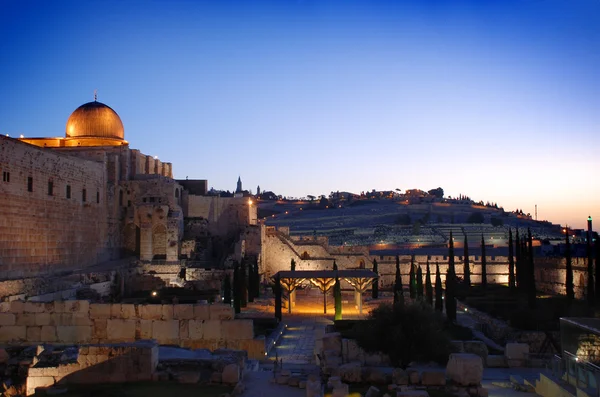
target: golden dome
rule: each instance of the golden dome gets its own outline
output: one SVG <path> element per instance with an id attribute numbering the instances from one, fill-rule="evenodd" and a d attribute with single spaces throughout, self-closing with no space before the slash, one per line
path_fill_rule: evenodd
<path id="1" fill-rule="evenodd" d="M 117 113 L 110 107 L 100 102 L 94 101 L 82 105 L 75 110 L 70 116 L 66 125 L 66 138 L 88 137 L 101 138 L 124 139 L 124 128 L 121 120 Z"/>

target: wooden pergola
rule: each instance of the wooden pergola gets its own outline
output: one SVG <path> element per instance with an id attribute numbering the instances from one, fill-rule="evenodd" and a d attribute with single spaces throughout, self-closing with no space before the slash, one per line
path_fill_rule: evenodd
<path id="1" fill-rule="evenodd" d="M 324 315 L 327 313 L 327 294 L 334 286 L 336 277 L 347 281 L 355 289 L 355 300 L 360 314 L 362 314 L 362 295 L 379 275 L 370 270 L 364 269 L 353 269 L 351 270 L 326 270 L 304 271 L 280 271 L 273 276 L 275 277 L 279 276 L 281 285 L 287 290 L 289 299 L 288 310 L 290 314 L 295 303 L 295 293 L 298 287 L 307 281 L 316 286 L 323 294 Z"/>

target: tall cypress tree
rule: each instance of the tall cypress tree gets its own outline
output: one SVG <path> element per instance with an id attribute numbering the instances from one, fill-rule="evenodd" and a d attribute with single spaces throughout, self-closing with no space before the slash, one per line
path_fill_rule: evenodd
<path id="1" fill-rule="evenodd" d="M 596 297 L 599 301 L 600 299 L 600 285 L 599 287 L 600 281 L 600 241 L 597 239 L 595 243 L 595 265 L 596 283 L 597 287 L 596 290 L 597 292 Z"/>
<path id="2" fill-rule="evenodd" d="M 296 269 L 296 263 L 294 259 L 292 257 L 291 261 L 291 265 L 290 267 L 291 271 L 295 271 Z"/>
<path id="3" fill-rule="evenodd" d="M 241 312 L 241 288 L 240 273 L 239 266 L 237 262 L 234 263 L 233 287 L 233 300 L 234 312 L 237 314 Z"/>
<path id="4" fill-rule="evenodd" d="M 482 233 L 481 242 L 481 250 L 482 254 L 481 263 L 481 283 L 483 288 L 487 288 L 487 266 L 486 251 L 484 238 Z"/>
<path id="5" fill-rule="evenodd" d="M 427 261 L 426 270 L 426 274 L 425 289 L 426 299 L 427 303 L 431 306 L 433 306 L 433 288 L 431 280 L 431 276 L 430 269 L 429 260 Z"/>
<path id="6" fill-rule="evenodd" d="M 409 276 L 409 294 L 411 299 L 413 300 L 416 298 L 417 294 L 417 285 L 415 272 L 414 255 L 412 255 L 411 258 L 411 262 Z"/>
<path id="7" fill-rule="evenodd" d="M 282 288 L 279 274 L 276 275 L 274 282 L 274 286 L 273 288 L 275 296 L 275 318 L 279 320 L 280 322 L 282 319 Z"/>
<path id="8" fill-rule="evenodd" d="M 451 230 L 450 234 L 449 243 L 449 254 L 448 252 L 449 257 L 448 262 L 449 270 L 452 274 L 456 274 L 455 268 L 455 264 L 454 241 L 453 235 Z"/>
<path id="9" fill-rule="evenodd" d="M 512 290 L 516 289 L 515 288 L 515 280 L 514 257 L 513 243 L 512 234 L 512 230 L 513 229 L 509 228 L 509 234 L 508 251 L 509 259 L 508 257 L 509 265 L 509 288 Z"/>
<path id="10" fill-rule="evenodd" d="M 456 285 L 456 276 L 454 272 L 453 273 L 449 266 L 446 276 L 446 284 L 445 299 L 446 315 L 449 322 L 456 322 L 456 295 L 455 291 Z"/>
<path id="11" fill-rule="evenodd" d="M 515 275 L 516 285 L 517 289 L 521 290 L 524 288 L 523 281 L 522 261 L 521 248 L 521 241 L 519 235 L 519 231 L 517 227 L 516 231 L 515 246 Z"/>
<path id="12" fill-rule="evenodd" d="M 566 268 L 566 278 L 565 282 L 566 290 L 566 296 L 569 302 L 574 299 L 574 293 L 573 274 L 571 254 L 570 238 L 569 237 L 568 226 L 566 226 L 565 252 Z"/>
<path id="13" fill-rule="evenodd" d="M 333 266 L 333 270 L 336 271 L 338 270 L 338 267 L 336 262 L 334 259 Z"/>
<path id="14" fill-rule="evenodd" d="M 441 276 L 439 266 L 436 262 L 436 270 L 435 291 L 435 310 L 441 312 L 443 312 L 442 286 Z"/>
<path id="15" fill-rule="evenodd" d="M 529 301 L 530 308 L 534 308 L 536 304 L 536 290 L 535 277 L 534 254 L 533 247 L 532 236 L 530 228 L 528 228 L 528 239 L 527 237 L 528 245 L 528 256 L 529 286 L 528 295 Z M 592 281 L 593 284 L 593 278 Z"/>
<path id="16" fill-rule="evenodd" d="M 464 278 L 464 282 L 467 288 L 471 287 L 471 279 L 469 254 L 468 241 L 466 234 L 464 237 L 464 273 L 463 271 Z"/>
<path id="17" fill-rule="evenodd" d="M 377 260 L 373 258 L 373 271 L 376 275 L 377 277 L 373 280 L 372 287 L 372 298 L 374 299 L 378 299 L 378 292 L 379 282 L 378 267 Z"/>
<path id="18" fill-rule="evenodd" d="M 240 303 L 242 308 L 247 307 L 248 287 L 248 282 L 246 270 L 246 258 L 242 258 L 241 266 L 239 270 L 240 288 Z"/>
<path id="19" fill-rule="evenodd" d="M 223 303 L 231 305 L 231 280 L 229 275 L 225 273 L 225 276 L 223 284 L 223 292 L 224 290 L 223 297 Z"/>
<path id="20" fill-rule="evenodd" d="M 248 260 L 247 266 L 248 264 L 247 273 L 248 273 L 247 280 L 247 292 L 248 302 L 253 302 L 254 300 L 255 293 L 254 286 L 254 272 L 253 263 L 249 261 Z"/>
<path id="21" fill-rule="evenodd" d="M 340 281 L 337 275 L 335 279 L 334 290 L 335 315 L 334 318 L 336 320 L 341 320 L 342 318 L 342 303 L 341 290 Z"/>
<path id="22" fill-rule="evenodd" d="M 400 264 L 399 257 L 400 256 L 396 255 L 396 266 L 395 281 L 393 290 L 394 296 L 394 305 L 398 305 L 403 306 L 404 304 L 404 299 L 402 281 L 400 269 Z"/>
<path id="23" fill-rule="evenodd" d="M 423 276 L 422 270 L 420 266 L 420 265 L 417 266 L 416 279 L 416 291 L 417 299 L 422 300 L 424 295 Z"/>

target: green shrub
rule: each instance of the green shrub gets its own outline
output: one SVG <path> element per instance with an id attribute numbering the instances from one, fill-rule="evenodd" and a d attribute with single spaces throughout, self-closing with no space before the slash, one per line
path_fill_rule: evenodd
<path id="1" fill-rule="evenodd" d="M 393 364 L 402 367 L 406 367 L 412 362 L 427 362 L 434 361 L 440 364 L 445 364 L 451 351 L 450 339 L 446 331 L 443 316 L 424 302 L 416 302 L 406 306 L 383 304 L 371 312 L 369 318 L 365 321 L 357 324 L 354 329 L 355 335 L 358 345 L 368 352 L 383 352 L 388 354 Z"/>

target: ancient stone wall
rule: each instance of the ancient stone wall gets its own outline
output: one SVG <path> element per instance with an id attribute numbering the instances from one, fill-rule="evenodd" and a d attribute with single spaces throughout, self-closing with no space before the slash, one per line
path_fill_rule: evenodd
<path id="1" fill-rule="evenodd" d="M 184 194 L 183 206 L 183 210 L 185 218 L 202 218 L 208 220 L 208 230 L 214 235 L 224 236 L 233 232 L 236 233 L 246 226 L 256 224 L 256 205 L 250 204 L 248 198 L 227 197 L 225 198 L 214 196 L 201 196 Z"/>
<path id="2" fill-rule="evenodd" d="M 118 257 L 118 238 L 110 224 L 109 209 L 111 204 L 106 187 L 106 173 L 104 163 L 88 161 L 42 149 L 10 138 L 0 137 L 0 172 L 7 176 L 0 183 L 0 206 L 2 213 L 0 220 L 0 278 L 7 279 L 40 276 L 62 270 L 81 268 Z"/>
<path id="3" fill-rule="evenodd" d="M 177 345 L 188 348 L 204 348 L 212 350 L 223 348 L 246 350 L 251 358 L 264 358 L 264 338 L 254 338 L 253 321 L 244 319 L 234 319 L 233 307 L 222 304 L 171 304 L 167 305 L 107 304 L 91 304 L 87 301 L 60 301 L 45 303 L 15 301 L 0 303 L 0 343 L 21 344 L 58 343 L 62 344 L 111 343 L 131 342 L 139 340 L 154 339 L 160 344 Z"/>

